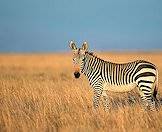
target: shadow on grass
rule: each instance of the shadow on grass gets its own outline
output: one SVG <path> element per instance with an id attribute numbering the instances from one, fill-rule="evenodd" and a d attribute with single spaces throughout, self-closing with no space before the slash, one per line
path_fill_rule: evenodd
<path id="1" fill-rule="evenodd" d="M 122 97 L 112 97 L 109 99 L 110 103 L 109 101 L 111 109 L 117 109 L 127 107 L 134 107 L 138 105 L 139 104 L 142 108 L 142 102 L 140 96 L 137 95 L 133 96 L 132 94 L 128 94 L 127 96 L 123 95 L 125 96 L 121 98 Z M 162 98 L 159 98 L 157 102 L 156 101 L 156 106 L 159 110 L 161 108 L 162 104 Z"/>

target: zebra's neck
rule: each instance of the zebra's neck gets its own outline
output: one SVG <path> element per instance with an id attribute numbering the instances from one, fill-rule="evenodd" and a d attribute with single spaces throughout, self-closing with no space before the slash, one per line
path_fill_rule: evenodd
<path id="1" fill-rule="evenodd" d="M 86 52 L 85 57 L 84 65 L 83 66 L 82 73 L 86 75 L 84 76 L 87 76 L 90 81 L 91 79 L 92 72 L 98 74 L 99 75 L 101 71 L 98 69 L 102 69 L 98 67 L 102 66 L 101 65 L 103 60 L 99 58 L 92 53 L 88 52 Z"/>

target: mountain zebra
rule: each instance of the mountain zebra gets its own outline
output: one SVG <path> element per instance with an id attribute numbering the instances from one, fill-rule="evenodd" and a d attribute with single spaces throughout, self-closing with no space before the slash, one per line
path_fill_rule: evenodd
<path id="1" fill-rule="evenodd" d="M 73 52 L 73 54 L 74 74 L 75 78 L 79 78 L 81 73 L 85 74 L 85 75 L 88 79 L 90 83 L 90 84 L 94 90 L 93 104 L 95 108 L 97 108 L 99 104 L 99 100 L 101 96 L 103 97 L 104 101 L 104 106 L 107 111 L 109 107 L 108 102 L 108 97 L 105 91 L 121 92 L 125 92 L 130 91 L 134 88 L 137 87 L 144 106 L 144 108 L 148 108 L 152 110 L 155 110 L 155 103 L 157 91 L 158 73 L 157 69 L 155 65 L 149 62 L 143 60 L 139 60 L 127 63 L 119 64 L 103 60 L 97 57 L 90 52 L 88 52 L 88 46 L 87 42 L 83 42 L 82 48 L 77 48 L 74 42 L 72 40 L 69 45 Z"/>

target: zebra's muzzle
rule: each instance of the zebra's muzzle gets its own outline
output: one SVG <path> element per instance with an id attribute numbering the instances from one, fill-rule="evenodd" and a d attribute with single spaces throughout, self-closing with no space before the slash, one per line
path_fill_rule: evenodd
<path id="1" fill-rule="evenodd" d="M 80 73 L 78 72 L 74 72 L 74 74 L 75 78 L 79 78 L 80 77 Z"/>

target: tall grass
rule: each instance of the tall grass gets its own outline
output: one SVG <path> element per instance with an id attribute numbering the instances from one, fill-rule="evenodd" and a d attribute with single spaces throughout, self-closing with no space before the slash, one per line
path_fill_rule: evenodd
<path id="1" fill-rule="evenodd" d="M 83 76 L 79 79 L 74 79 L 73 74 L 71 61 L 71 57 L 69 54 L 43 55 L 0 55 L 0 131 L 8 131 L 6 132 L 15 131 L 24 131 L 22 132 L 37 131 L 41 132 L 48 131 L 77 131 L 81 132 L 106 131 L 153 131 L 158 132 L 162 131 L 162 110 L 155 112 L 143 111 L 140 105 L 140 101 L 137 90 L 133 90 L 132 92 L 120 94 L 109 93 L 111 109 L 109 112 L 104 112 L 101 101 L 101 106 L 97 111 L 93 111 L 92 102 L 93 91 L 90 87 L 85 77 Z M 159 75 L 161 75 L 162 65 L 159 58 L 162 54 L 129 54 L 129 58 L 126 54 L 120 54 L 120 61 L 127 61 L 130 59 L 142 57 L 151 61 L 159 66 Z M 110 54 L 101 54 L 101 58 L 110 58 L 114 61 L 116 61 L 115 56 L 119 54 L 108 53 Z M 160 94 L 162 89 L 159 87 Z"/>

